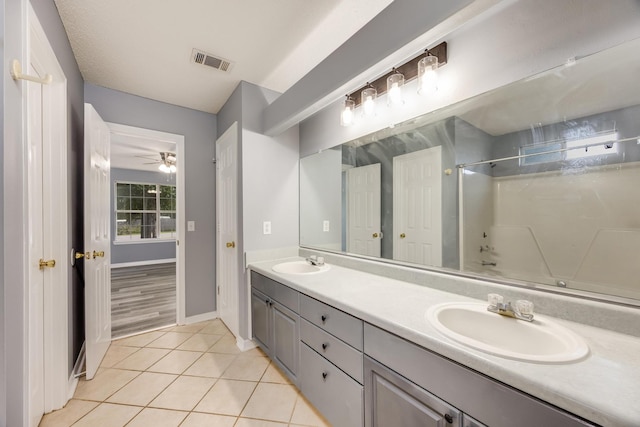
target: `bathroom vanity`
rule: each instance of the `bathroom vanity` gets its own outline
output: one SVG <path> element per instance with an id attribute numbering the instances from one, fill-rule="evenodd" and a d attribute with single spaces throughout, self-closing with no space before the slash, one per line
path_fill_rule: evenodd
<path id="1" fill-rule="evenodd" d="M 279 261 L 266 261 L 251 264 L 253 335 L 256 342 L 327 419 L 334 426 L 492 426 L 637 426 L 640 422 L 640 372 L 633 366 L 635 355 L 640 354 L 640 338 L 562 320 L 557 321 L 584 338 L 590 348 L 588 355 L 571 363 L 549 364 L 524 362 L 492 355 L 460 344 L 439 333 L 428 321 L 426 313 L 431 306 L 448 302 L 472 302 L 472 298 L 332 264 L 330 269 L 318 274 L 279 274 L 272 269 Z"/>

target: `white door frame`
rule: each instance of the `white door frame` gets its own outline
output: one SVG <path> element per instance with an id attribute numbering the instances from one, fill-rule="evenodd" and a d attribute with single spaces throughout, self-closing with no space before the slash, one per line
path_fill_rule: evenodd
<path id="1" fill-rule="evenodd" d="M 68 314 L 69 271 L 71 267 L 67 258 L 69 250 L 68 179 L 67 157 L 69 153 L 67 126 L 67 81 L 63 71 L 30 3 L 27 22 L 29 30 L 27 41 L 30 62 L 36 60 L 53 79 L 51 84 L 42 87 L 43 91 L 42 118 L 43 139 L 42 194 L 27 194 L 28 201 L 35 197 L 41 197 L 45 212 L 43 236 L 45 243 L 44 254 L 28 254 L 27 263 L 42 257 L 56 260 L 56 267 L 47 269 L 46 273 L 49 277 L 45 282 L 44 292 L 43 323 L 44 354 L 36 357 L 42 357 L 44 376 L 44 413 L 64 407 L 77 382 L 69 370 L 68 331 L 69 327 Z M 29 138 L 28 112 L 31 106 L 25 89 L 25 136 Z M 25 388 L 25 420 L 29 420 L 30 404 L 28 399 L 30 389 L 28 384 Z M 26 355 L 33 356 L 29 345 L 30 337 L 27 331 L 24 342 Z M 28 308 L 25 312 L 25 325 L 29 325 L 33 322 Z M 25 174 L 29 175 L 33 172 L 26 162 Z M 29 307 L 29 294 L 25 293 L 25 307 Z M 23 82 L 22 84 L 40 84 Z M 25 330 L 33 330 L 29 326 Z"/>
<path id="2" fill-rule="evenodd" d="M 177 204 L 176 217 L 177 228 L 176 251 L 176 322 L 183 325 L 186 321 L 185 291 L 186 231 L 186 225 L 185 180 L 185 137 L 181 135 L 142 128 L 106 122 L 112 134 L 116 134 L 157 141 L 167 141 L 176 145 L 177 168 L 176 173 L 176 186 L 177 190 L 176 199 Z"/>

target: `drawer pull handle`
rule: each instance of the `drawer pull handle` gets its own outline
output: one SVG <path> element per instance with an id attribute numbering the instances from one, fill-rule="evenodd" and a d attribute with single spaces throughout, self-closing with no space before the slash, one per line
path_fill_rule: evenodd
<path id="1" fill-rule="evenodd" d="M 326 379 L 328 375 L 328 373 L 327 372 L 323 372 L 322 375 L 323 380 L 326 381 Z"/>
<path id="2" fill-rule="evenodd" d="M 327 316 L 325 315 L 321 315 L 321 319 L 322 323 L 325 323 L 327 319 Z"/>
<path id="3" fill-rule="evenodd" d="M 453 417 L 449 414 L 445 414 L 445 416 L 444 417 L 447 423 L 452 424 L 453 422 Z"/>
<path id="4" fill-rule="evenodd" d="M 322 345 L 322 349 L 325 350 L 328 348 L 329 344 L 327 343 L 323 343 Z"/>

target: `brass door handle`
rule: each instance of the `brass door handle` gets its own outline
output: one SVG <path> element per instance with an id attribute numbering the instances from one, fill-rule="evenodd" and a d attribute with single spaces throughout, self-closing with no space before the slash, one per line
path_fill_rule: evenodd
<path id="1" fill-rule="evenodd" d="M 77 260 L 85 257 L 85 253 L 81 252 L 75 252 L 74 257 Z M 90 259 L 91 255 L 90 253 L 86 253 L 90 256 L 89 257 Z"/>
<path id="2" fill-rule="evenodd" d="M 235 248 L 235 242 L 233 241 L 231 242 L 227 242 L 226 245 L 227 248 Z"/>
<path id="3" fill-rule="evenodd" d="M 401 239 L 404 239 L 406 237 L 405 233 L 401 233 L 400 236 Z"/>
<path id="4" fill-rule="evenodd" d="M 93 257 L 94 259 L 98 257 L 104 257 L 105 254 L 104 251 L 100 251 L 98 252 L 94 250 L 93 253 Z"/>
<path id="5" fill-rule="evenodd" d="M 55 260 L 48 260 L 46 261 L 41 258 L 39 261 L 39 269 L 42 270 L 46 267 L 53 268 L 54 266 L 55 268 L 56 262 Z"/>
<path id="6" fill-rule="evenodd" d="M 373 233 L 372 237 L 375 238 L 379 237 L 378 236 L 378 233 Z"/>

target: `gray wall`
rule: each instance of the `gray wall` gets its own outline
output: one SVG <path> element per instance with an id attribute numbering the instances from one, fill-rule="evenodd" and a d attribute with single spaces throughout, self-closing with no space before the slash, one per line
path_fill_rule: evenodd
<path id="1" fill-rule="evenodd" d="M 115 185 L 116 182 L 123 182 L 142 183 L 166 185 L 175 185 L 175 175 L 158 172 L 142 171 L 136 170 L 112 168 L 111 173 L 111 262 L 112 266 L 119 263 L 144 262 L 172 259 L 176 257 L 176 246 L 175 241 L 171 241 L 153 240 L 142 243 L 126 244 L 114 244 L 116 233 L 116 228 Z"/>
<path id="2" fill-rule="evenodd" d="M 214 150 L 217 128 L 215 115 L 159 102 L 90 84 L 85 84 L 85 102 L 91 103 L 105 121 L 182 135 L 185 137 L 186 175 L 185 181 L 186 221 L 196 221 L 196 232 L 186 232 L 186 258 L 185 262 L 186 278 L 186 316 L 193 316 L 214 311 L 216 306 L 215 278 L 215 166 L 212 161 L 214 157 Z"/>
<path id="3" fill-rule="evenodd" d="M 83 247 L 82 201 L 83 125 L 83 81 L 55 6 L 51 0 L 31 0 L 33 7 L 63 70 L 67 79 L 68 111 L 68 127 L 69 237 L 69 247 Z M 23 211 L 25 191 L 22 180 L 23 146 L 15 142 L 22 140 L 22 90 L 24 85 L 13 81 L 7 72 L 2 72 L 3 111 L 3 141 L 12 141 L 12 144 L 3 145 L 3 182 L 8 185 L 3 191 L 3 220 L 13 227 L 2 227 L 3 243 L 12 249 L 3 251 L 3 265 L 19 266 L 24 264 L 24 244 L 21 227 L 16 227 L 28 213 Z M 25 372 L 28 359 L 24 353 L 24 299 L 26 290 L 23 286 L 24 280 L 20 267 L 3 270 L 2 290 L 3 314 L 3 359 L 1 379 L 0 426 L 18 426 L 23 424 L 24 406 L 23 397 L 26 384 Z M 3 24 L 3 71 L 11 58 L 26 61 L 23 55 L 27 31 L 21 12 L 27 10 L 27 0 L 4 0 L 2 4 Z M 83 293 L 83 271 L 69 268 L 69 374 L 84 340 Z"/>
<path id="4" fill-rule="evenodd" d="M 0 102 L 0 116 L 3 118 L 0 121 L 0 135 L 3 135 L 0 139 L 0 208 L 0 237 L 4 243 L 4 156 L 4 78 L 0 78 L 0 96 L 3 102 Z M 5 336 L 4 332 L 5 324 L 4 314 L 0 314 L 0 426 L 6 426 L 6 386 L 5 363 Z M 5 31 L 4 23 L 5 5 L 5 0 L 0 0 L 0 64 L 2 70 L 6 70 L 4 57 Z M 0 248 L 0 274 L 2 277 L 0 280 L 0 307 L 4 313 L 5 309 L 4 302 L 4 244 Z"/>

